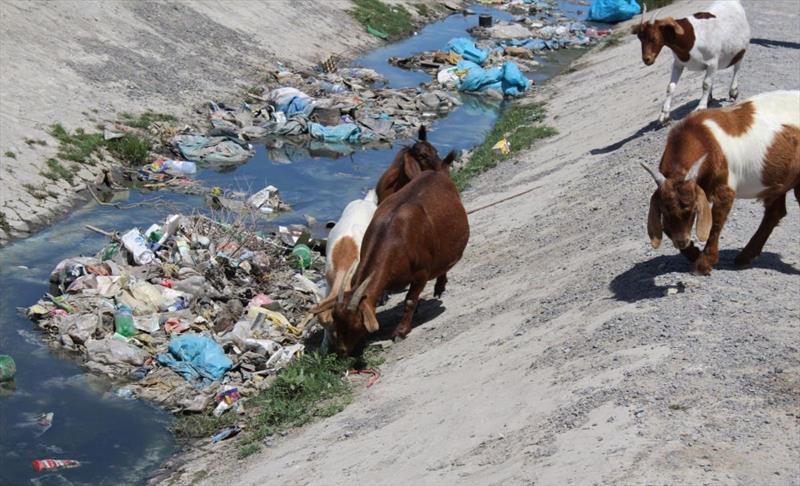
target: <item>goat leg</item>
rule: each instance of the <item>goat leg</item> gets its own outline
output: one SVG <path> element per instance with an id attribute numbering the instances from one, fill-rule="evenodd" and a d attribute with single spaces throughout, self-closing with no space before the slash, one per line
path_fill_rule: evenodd
<path id="1" fill-rule="evenodd" d="M 740 59 L 734 66 L 732 81 L 729 90 L 729 97 L 733 102 L 737 99 L 739 94 L 738 85 L 738 77 L 739 73 L 743 60 Z"/>
<path id="2" fill-rule="evenodd" d="M 445 290 L 445 287 L 448 280 L 446 273 L 438 277 L 435 283 L 434 292 L 434 297 L 437 298 L 441 297 Z"/>
<path id="3" fill-rule="evenodd" d="M 419 297 L 426 284 L 426 280 L 420 280 L 412 283 L 406 296 L 404 304 L 405 307 L 403 316 L 400 323 L 393 333 L 391 338 L 405 338 L 412 328 L 412 321 L 418 303 Z"/>
<path id="4" fill-rule="evenodd" d="M 676 62 L 672 67 L 672 72 L 670 82 L 667 89 L 667 96 L 663 105 L 659 119 L 659 123 L 665 124 L 669 120 L 670 116 L 671 103 L 674 92 L 684 69 L 684 67 Z"/>
<path id="5" fill-rule="evenodd" d="M 735 196 L 735 191 L 726 186 L 720 186 L 717 190 L 713 198 L 712 217 L 712 225 L 707 243 L 704 248 L 703 252 L 695 263 L 695 273 L 702 275 L 709 275 L 713 266 L 717 263 L 718 259 L 719 245 L 719 238 L 733 203 Z"/>
<path id="6" fill-rule="evenodd" d="M 736 266 L 746 266 L 750 264 L 754 258 L 760 255 L 764 245 L 775 227 L 783 217 L 787 215 L 786 204 L 786 195 L 784 194 L 765 206 L 765 213 L 758 229 L 743 250 L 739 253 L 735 259 Z"/>
<path id="7" fill-rule="evenodd" d="M 716 73 L 716 60 L 711 60 L 707 66 L 703 80 L 702 87 L 703 91 L 699 102 L 695 110 L 696 111 L 707 109 L 713 86 L 714 77 Z"/>

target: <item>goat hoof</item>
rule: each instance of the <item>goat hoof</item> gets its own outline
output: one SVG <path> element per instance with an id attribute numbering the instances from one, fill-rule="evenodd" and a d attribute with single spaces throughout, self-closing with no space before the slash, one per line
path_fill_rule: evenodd
<path id="1" fill-rule="evenodd" d="M 663 113 L 659 116 L 658 121 L 658 123 L 662 125 L 667 125 L 670 121 L 670 115 L 667 113 Z"/>
<path id="2" fill-rule="evenodd" d="M 737 88 L 736 90 L 732 90 L 729 92 L 729 96 L 732 101 L 735 101 L 738 97 L 739 93 Z"/>
<path id="3" fill-rule="evenodd" d="M 741 268 L 750 266 L 754 257 L 748 253 L 742 252 L 735 257 L 734 262 L 736 266 Z"/>

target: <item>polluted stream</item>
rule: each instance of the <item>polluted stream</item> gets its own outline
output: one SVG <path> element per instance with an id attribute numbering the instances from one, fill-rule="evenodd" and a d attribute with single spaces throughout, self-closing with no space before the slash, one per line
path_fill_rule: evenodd
<path id="1" fill-rule="evenodd" d="M 173 213 L 207 213 L 205 197 L 163 191 L 156 193 L 131 190 L 125 203 L 140 203 L 159 196 L 158 202 L 124 210 L 92 203 L 72 212 L 67 218 L 31 237 L 0 249 L 0 353 L 13 356 L 18 367 L 14 385 L 0 388 L 0 484 L 140 484 L 180 447 L 169 429 L 173 416 L 146 401 L 126 399 L 116 394 L 121 384 L 86 372 L 73 352 L 54 350 L 41 339 L 40 332 L 18 309 L 33 305 L 49 290 L 48 281 L 51 270 L 64 258 L 80 255 L 91 256 L 107 244 L 108 238 L 85 229 L 86 224 L 122 231 L 136 226 L 143 229 Z M 322 152 L 287 146 L 277 149 L 257 144 L 254 156 L 245 163 L 225 170 L 201 169 L 195 177 L 203 184 L 230 190 L 255 191 L 267 185 L 275 185 L 294 210 L 278 215 L 271 224 L 304 223 L 303 214 L 311 214 L 320 221 L 335 220 L 349 201 L 362 197 L 376 182 L 402 145 L 411 140 L 399 140 L 390 148 L 373 149 L 328 147 Z M 413 37 L 375 50 L 355 61 L 354 65 L 371 68 L 384 75 L 390 88 L 412 87 L 431 80 L 431 74 L 400 69 L 387 63 L 387 58 L 443 48 L 451 38 L 470 36 L 465 30 L 478 24 L 478 15 L 455 14 L 427 26 Z M 451 150 L 470 149 L 481 143 L 501 112 L 505 103 L 476 96 L 455 94 L 463 104 L 444 117 L 429 122 L 429 139 L 442 155 Z M 538 83 L 554 76 L 582 52 L 578 49 L 563 49 L 537 59 L 541 64 L 526 76 Z M 35 472 L 31 460 L 52 458 L 79 460 L 81 467 L 50 472 Z M 509 12 L 473 5 L 473 12 L 491 14 L 495 21 L 513 19 Z M 560 1 L 560 11 L 573 20 L 584 16 L 576 12 L 587 7 Z M 50 412 L 54 413 L 50 428 L 37 424 L 38 415 Z"/>

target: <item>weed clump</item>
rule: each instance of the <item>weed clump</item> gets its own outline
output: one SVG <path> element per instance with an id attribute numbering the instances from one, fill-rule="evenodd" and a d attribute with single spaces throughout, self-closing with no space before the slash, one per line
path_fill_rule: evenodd
<path id="1" fill-rule="evenodd" d="M 62 166 L 58 160 L 51 158 L 46 162 L 49 171 L 43 171 L 39 173 L 46 178 L 55 181 L 61 179 L 66 180 L 72 186 L 74 179 L 74 172 Z"/>
<path id="2" fill-rule="evenodd" d="M 395 39 L 413 33 L 415 27 L 411 15 L 404 7 L 397 5 L 389 5 L 385 4 L 379 0 L 352 0 L 356 7 L 348 12 L 360 23 L 365 27 L 370 27 L 387 34 L 390 39 Z"/>
<path id="3" fill-rule="evenodd" d="M 474 150 L 467 164 L 458 170 L 453 172 L 452 177 L 460 191 L 466 188 L 471 178 L 495 166 L 501 161 L 514 154 L 530 147 L 536 140 L 548 137 L 558 133 L 554 128 L 540 124 L 545 115 L 543 104 L 514 104 L 502 112 L 497 122 L 482 144 Z M 491 148 L 504 137 L 510 144 L 510 152 L 507 156 L 496 152 Z"/>
<path id="4" fill-rule="evenodd" d="M 151 144 L 147 139 L 131 134 L 126 134 L 122 137 L 117 139 L 108 140 L 107 147 L 110 153 L 116 158 L 125 164 L 133 166 L 144 165 L 148 161 Z"/>

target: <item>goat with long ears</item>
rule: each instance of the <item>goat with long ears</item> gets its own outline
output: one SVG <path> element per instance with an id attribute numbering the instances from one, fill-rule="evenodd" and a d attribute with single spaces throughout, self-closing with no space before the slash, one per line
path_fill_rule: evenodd
<path id="1" fill-rule="evenodd" d="M 792 190 L 800 202 L 800 91 L 777 91 L 759 95 L 737 105 L 693 113 L 670 131 L 658 172 L 642 164 L 658 186 L 651 198 L 646 228 L 653 247 L 658 248 L 665 233 L 681 252 L 694 263 L 696 273 L 708 275 L 718 259 L 719 237 L 735 198 L 758 199 L 764 202 L 765 213 L 758 230 L 735 260 L 738 266 L 748 265 L 760 254 L 773 229 L 786 214 L 786 194 Z M 707 242 L 702 252 L 692 244 L 691 229 L 696 219 L 697 240 Z"/>
<path id="2" fill-rule="evenodd" d="M 421 293 L 428 281 L 435 279 L 434 295 L 438 297 L 444 292 L 447 281 L 447 273 L 461 258 L 469 237 L 469 226 L 466 213 L 456 188 L 450 177 L 448 165 L 436 170 L 427 170 L 416 176 L 398 191 L 379 205 L 363 239 L 360 262 L 348 271 L 347 284 L 340 287 L 335 299 L 330 297 L 316 306 L 311 312 L 318 314 L 331 311 L 333 323 L 323 322 L 330 344 L 337 353 L 344 355 L 351 354 L 368 334 L 376 332 L 379 326 L 375 311 L 379 298 L 387 291 L 400 291 L 408 287 L 402 320 L 394 332 L 395 337 L 404 337 L 410 332 L 413 317 Z"/>
<path id="3" fill-rule="evenodd" d="M 705 72 L 702 86 L 703 92 L 696 109 L 701 110 L 707 108 L 712 92 L 714 77 L 717 71 L 733 67 L 734 71 L 729 93 L 731 99 L 738 98 L 738 77 L 744 54 L 750 39 L 750 31 L 743 7 L 738 0 L 724 0 L 713 3 L 708 11 L 698 12 L 686 18 L 676 19 L 671 17 L 656 19 L 658 12 L 654 14 L 650 21 L 646 21 L 647 8 L 645 3 L 640 23 L 634 26 L 632 32 L 637 35 L 641 43 L 643 63 L 651 66 L 664 46 L 672 49 L 674 58 L 671 77 L 667 90 L 667 94 L 658 121 L 664 123 L 669 119 L 672 97 L 684 69 Z"/>
<path id="4" fill-rule="evenodd" d="M 455 152 L 451 151 L 444 160 L 440 159 L 437 150 L 427 140 L 427 130 L 423 124 L 418 130 L 418 139 L 414 144 L 399 151 L 394 160 L 381 177 L 376 186 L 379 204 L 391 195 L 397 192 L 411 180 L 426 170 L 440 170 L 445 166 L 449 166 L 455 158 Z"/>

